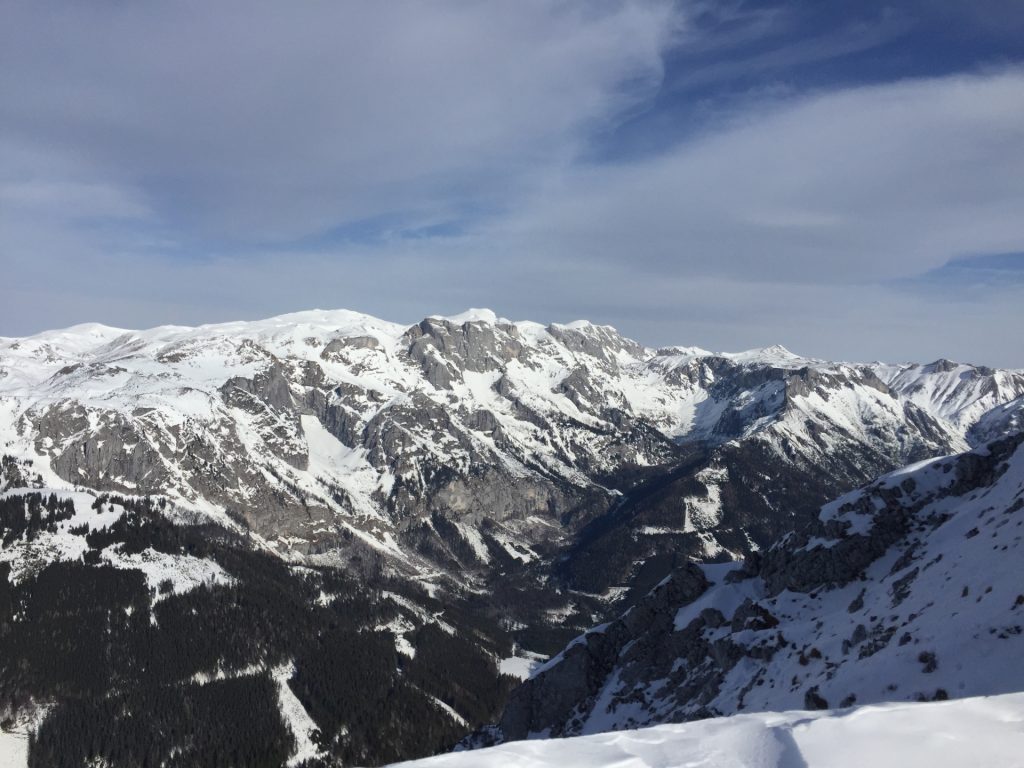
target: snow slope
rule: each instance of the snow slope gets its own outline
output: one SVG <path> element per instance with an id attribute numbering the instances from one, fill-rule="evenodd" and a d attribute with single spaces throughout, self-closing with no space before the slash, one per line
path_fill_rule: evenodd
<path id="1" fill-rule="evenodd" d="M 12 489 L 0 493 L 0 498 L 33 493 L 70 500 L 74 506 L 74 516 L 54 524 L 54 530 L 41 530 L 31 541 L 23 537 L 5 544 L 0 543 L 0 561 L 11 565 L 9 578 L 12 583 L 24 582 L 53 562 L 80 560 L 89 549 L 85 533 L 100 531 L 112 525 L 126 513 L 123 505 L 113 502 L 99 503 L 92 493 L 45 487 Z M 170 554 L 147 548 L 140 552 L 126 553 L 121 546 L 114 545 L 100 550 L 100 559 L 104 564 L 121 569 L 143 572 L 155 602 L 167 594 L 182 594 L 203 585 L 230 585 L 234 579 L 212 560 L 181 554 Z"/>
<path id="2" fill-rule="evenodd" d="M 965 430 L 977 421 L 985 412 L 1020 395 L 1019 385 L 1013 372 L 995 370 L 952 362 L 944 359 L 925 365 L 912 364 L 898 366 L 874 365 L 875 372 L 887 385 L 906 399 Z"/>
<path id="3" fill-rule="evenodd" d="M 907 768 L 918 765 L 933 768 L 967 768 L 977 766 L 1024 767 L 1024 692 L 996 696 L 930 703 L 882 704 L 830 711 L 796 711 L 744 715 L 564 739 L 521 741 L 481 750 L 450 754 L 398 764 L 406 768 L 864 768 Z"/>
<path id="4" fill-rule="evenodd" d="M 1020 577 L 1024 559 L 1024 433 L 1018 432 L 964 454 L 921 463 L 890 474 L 823 507 L 814 526 L 788 536 L 740 566 L 686 564 L 614 622 L 603 625 L 577 639 L 513 693 L 501 721 L 502 739 L 585 734 L 752 711 L 966 697 L 1024 690 L 1024 590 Z"/>
<path id="5" fill-rule="evenodd" d="M 0 764 L 6 768 L 27 768 L 28 762 L 28 733 L 19 730 L 5 731 L 0 729 Z"/>

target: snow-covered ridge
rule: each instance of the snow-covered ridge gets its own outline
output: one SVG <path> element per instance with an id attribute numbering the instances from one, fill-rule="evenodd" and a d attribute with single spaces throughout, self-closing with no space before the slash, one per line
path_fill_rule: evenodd
<path id="1" fill-rule="evenodd" d="M 943 702 L 872 705 L 824 712 L 794 711 L 753 714 L 580 737 L 516 742 L 481 750 L 455 753 L 397 764 L 405 768 L 620 768 L 679 768 L 683 766 L 727 768 L 879 768 L 998 766 L 1009 768 L 1024 766 L 1024 692 Z"/>
<path id="2" fill-rule="evenodd" d="M 577 638 L 514 693 L 500 723 L 499 739 L 585 734 L 752 711 L 965 697 L 1024 691 L 1024 600 L 1018 575 L 1024 555 L 1024 437 L 1018 430 L 965 454 L 922 462 L 886 476 L 825 506 L 811 529 L 785 535 L 776 545 L 738 565 L 684 565 L 618 619 Z"/>
<path id="3" fill-rule="evenodd" d="M 527 531 L 524 519 L 548 519 L 551 509 L 577 506 L 582 494 L 599 493 L 614 501 L 597 479 L 628 467 L 669 465 L 675 458 L 675 443 L 758 439 L 785 461 L 813 463 L 854 450 L 865 470 L 966 447 L 967 431 L 985 412 L 1024 393 L 1024 373 L 957 366 L 862 366 L 802 358 L 779 346 L 721 355 L 694 347 L 651 349 L 618 334 L 615 329 L 582 321 L 562 325 L 505 320 L 489 310 L 475 309 L 406 326 L 346 310 L 310 310 L 262 320 L 134 331 L 90 324 L 0 342 L 0 452 L 32 465 L 48 486 L 165 495 L 178 506 L 213 515 L 223 522 L 239 514 L 282 553 L 329 550 L 344 535 L 408 564 L 416 560 L 400 544 L 402 522 L 439 511 L 458 517 L 489 508 L 496 540 L 522 543 L 515 557 L 528 559 L 535 531 Z M 709 526 L 721 518 L 713 491 L 700 516 Z M 461 526 L 481 560 L 491 556 L 469 527 Z M 496 504 L 495 487 L 510 488 Z"/>
<path id="4" fill-rule="evenodd" d="M 36 400 L 56 399 L 67 393 L 118 403 L 114 393 L 144 395 L 147 390 L 160 388 L 153 379 L 177 382 L 186 388 L 197 383 L 220 384 L 232 376 L 248 374 L 266 362 L 253 345 L 282 359 L 297 359 L 324 364 L 323 347 L 331 342 L 358 339 L 365 345 L 380 345 L 386 365 L 377 368 L 375 376 L 359 376 L 375 383 L 418 385 L 394 356 L 406 343 L 410 326 L 346 310 L 308 310 L 256 321 L 241 321 L 195 326 L 161 326 L 145 330 L 129 330 L 88 323 L 20 338 L 0 338 L 0 395 L 28 396 L 27 388 L 43 387 Z M 612 346 L 621 381 L 618 393 L 638 412 L 671 411 L 677 402 L 662 400 L 656 410 L 657 390 L 669 390 L 663 376 L 684 366 L 698 369 L 701 361 L 719 359 L 744 367 L 773 367 L 790 370 L 810 369 L 839 375 L 857 369 L 870 370 L 892 388 L 933 413 L 958 423 L 971 423 L 996 403 L 1011 399 L 1004 393 L 1023 372 L 995 371 L 941 361 L 927 365 L 905 365 L 837 363 L 800 356 L 778 345 L 734 353 L 715 353 L 696 347 L 648 348 L 620 336 L 613 328 L 584 321 L 546 325 L 528 321 L 507 321 L 488 309 L 471 309 L 453 316 L 432 316 L 426 320 L 453 326 L 477 325 L 506 327 L 524 346 L 546 350 L 558 368 L 543 364 L 527 366 L 545 372 L 544 383 L 558 383 L 575 365 L 592 363 L 594 356 L 606 363 L 613 360 L 601 352 Z M 982 382 L 984 393 L 971 384 L 981 374 L 993 377 Z M 693 426 L 676 417 L 676 433 Z M 94 381 L 81 393 L 76 384 L 87 378 Z M 97 385 L 95 378 L 113 379 L 105 385 Z M 587 346 L 588 337 L 598 343 Z"/>
<path id="5" fill-rule="evenodd" d="M 130 347 L 141 353 L 140 341 L 148 347 L 200 339 L 223 337 L 262 341 L 287 352 L 298 341 L 374 336 L 381 340 L 397 340 L 413 325 L 388 321 L 366 314 L 344 309 L 328 310 L 315 309 L 290 313 L 260 320 L 223 322 L 193 326 L 166 325 L 139 330 L 119 328 L 96 323 L 84 323 L 61 329 L 48 330 L 24 337 L 0 337 L 0 351 L 16 360 L 55 364 L 60 361 L 82 361 L 107 351 L 116 357 Z M 687 359 L 719 357 L 746 364 L 769 364 L 789 367 L 850 365 L 866 365 L 887 375 L 881 377 L 912 379 L 923 373 L 961 373 L 975 367 L 941 361 L 927 365 L 871 363 L 835 363 L 794 353 L 780 345 L 730 352 L 714 352 L 694 346 L 665 347 L 657 350 L 636 346 L 645 351 L 641 358 L 676 357 Z M 532 331 L 550 328 L 583 331 L 598 329 L 617 334 L 613 327 L 584 320 L 546 325 L 528 320 L 513 321 L 499 316 L 491 309 L 472 308 L 453 315 L 431 315 L 427 318 L 460 326 L 466 323 L 514 326 L 527 335 Z"/>

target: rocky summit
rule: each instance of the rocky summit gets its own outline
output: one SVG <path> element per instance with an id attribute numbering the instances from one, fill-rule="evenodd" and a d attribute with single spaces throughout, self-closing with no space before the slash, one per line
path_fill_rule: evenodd
<path id="1" fill-rule="evenodd" d="M 609 599 L 645 591 L 681 560 L 728 560 L 755 553 L 811 517 L 822 502 L 910 461 L 961 451 L 986 434 L 982 416 L 1024 394 L 1024 374 L 940 361 L 926 365 L 846 364 L 804 358 L 778 347 L 721 355 L 691 347 L 647 348 L 607 327 L 580 321 L 565 325 L 507 321 L 484 309 L 452 317 L 430 317 L 408 327 L 347 311 L 311 311 L 254 322 L 131 331 L 88 325 L 0 342 L 0 450 L 13 460 L 30 463 L 35 484 L 162 499 L 172 510 L 200 515 L 239 531 L 290 561 L 393 573 L 444 589 L 485 586 L 500 574 L 528 574 L 523 583 L 552 580 L 568 589 Z"/>

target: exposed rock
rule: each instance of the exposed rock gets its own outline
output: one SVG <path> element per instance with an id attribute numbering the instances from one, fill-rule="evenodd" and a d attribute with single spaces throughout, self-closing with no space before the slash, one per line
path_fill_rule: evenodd
<path id="1" fill-rule="evenodd" d="M 787 535 L 765 552 L 752 554 L 729 574 L 685 563 L 620 618 L 577 639 L 537 675 L 515 691 L 494 735 L 511 741 L 541 734 L 573 736 L 600 725 L 602 729 L 630 728 L 730 714 L 748 709 L 827 708 L 836 700 L 843 706 L 874 701 L 932 699 L 936 690 L 974 696 L 1024 685 L 1024 670 L 1016 662 L 1024 632 L 1004 619 L 1024 598 L 1008 591 L 1019 569 L 1024 505 L 1016 503 L 1024 492 L 1024 433 L 1015 433 L 979 449 L 877 481 L 824 507 L 809 530 Z M 951 605 L 947 594 L 952 574 L 989 582 L 977 599 Z M 999 652 L 1005 674 L 994 689 L 991 679 L 971 673 Z M 976 632 L 984 625 L 999 643 L 1017 643 L 1013 648 L 979 645 Z M 988 537 L 976 536 L 964 543 L 957 532 L 980 526 Z M 1004 602 L 991 603 L 992 584 L 1003 585 Z M 670 591 L 680 578 L 697 588 Z M 956 657 L 956 665 L 940 665 L 939 655 Z M 1017 527 L 999 522 L 1013 517 Z"/>
<path id="2" fill-rule="evenodd" d="M 707 588 L 708 583 L 702 572 L 694 566 L 687 566 L 674 574 L 618 620 L 588 633 L 567 647 L 558 664 L 548 671 L 542 671 L 514 691 L 500 723 L 501 730 L 507 740 L 526 738 L 531 733 L 551 727 L 551 735 L 567 735 L 572 732 L 570 723 L 589 710 L 609 674 L 624 653 L 637 655 L 643 652 L 640 648 L 627 648 L 627 644 L 641 632 L 648 631 L 656 638 L 670 632 L 675 614 L 680 606 L 693 601 Z"/>
<path id="3" fill-rule="evenodd" d="M 785 559 L 768 549 L 781 535 L 804 526 L 829 499 L 909 460 L 962 449 L 972 418 L 1024 392 L 1024 375 L 962 366 L 950 371 L 918 366 L 856 366 L 806 359 L 776 348 L 729 356 L 684 348 L 647 349 L 605 326 L 507 323 L 484 311 L 452 319 L 430 317 L 410 328 L 347 312 L 311 312 L 261 322 L 125 333 L 97 326 L 0 342 L 0 399 L 7 453 L 35 465 L 47 481 L 121 493 L 160 495 L 190 513 L 230 517 L 286 557 L 336 565 L 377 558 L 389 572 L 476 588 L 497 579 L 507 595 L 565 589 L 556 600 L 567 609 L 572 589 L 584 594 L 570 619 L 550 619 L 558 633 L 572 632 L 635 601 L 685 560 L 718 561 L 751 555 L 746 581 L 764 578 L 776 590 L 855 580 L 887 536 L 899 535 L 901 501 L 891 489 L 892 528 L 844 535 L 839 522 L 823 523 L 808 535 L 842 540 L 827 552 L 795 552 Z M 708 652 L 729 660 L 737 651 L 728 643 L 714 642 Z M 774 634 L 753 653 L 768 653 L 778 641 Z M 931 396 L 939 385 L 952 388 L 949 398 Z"/>
<path id="4" fill-rule="evenodd" d="M 819 693 L 816 685 L 807 690 L 804 700 L 804 708 L 808 710 L 824 710 L 829 708 L 828 702 Z"/>

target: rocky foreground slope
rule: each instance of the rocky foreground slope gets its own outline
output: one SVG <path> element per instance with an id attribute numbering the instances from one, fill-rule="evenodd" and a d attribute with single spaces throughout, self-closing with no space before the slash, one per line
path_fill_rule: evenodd
<path id="1" fill-rule="evenodd" d="M 499 727 L 489 735 L 504 740 L 585 734 L 753 711 L 839 707 L 886 701 L 922 701 L 1024 690 L 1024 581 L 1024 434 L 1018 429 L 1024 401 L 988 423 L 1003 436 L 972 451 L 906 467 L 825 505 L 811 525 L 748 557 L 742 566 L 685 564 L 619 618 L 579 637 L 513 693 Z"/>

